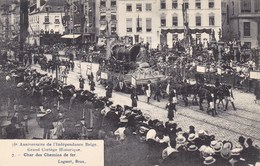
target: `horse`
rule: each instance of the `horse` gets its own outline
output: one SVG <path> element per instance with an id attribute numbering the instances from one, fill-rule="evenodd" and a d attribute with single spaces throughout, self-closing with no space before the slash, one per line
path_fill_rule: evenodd
<path id="1" fill-rule="evenodd" d="M 215 94 L 214 93 L 215 89 L 215 87 L 203 85 L 201 85 L 198 90 L 197 94 L 199 98 L 199 104 L 200 110 L 204 111 L 202 110 L 204 110 L 202 105 L 205 98 L 206 101 L 207 99 L 208 105 L 209 107 L 209 99 L 211 98 L 211 94 Z M 215 99 L 215 95 L 214 95 L 214 99 Z"/>

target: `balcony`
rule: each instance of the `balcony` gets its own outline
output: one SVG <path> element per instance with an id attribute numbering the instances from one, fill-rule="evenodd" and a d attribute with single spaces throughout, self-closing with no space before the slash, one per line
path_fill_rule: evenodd
<path id="1" fill-rule="evenodd" d="M 49 20 L 46 20 L 42 23 L 45 24 L 50 24 Z"/>

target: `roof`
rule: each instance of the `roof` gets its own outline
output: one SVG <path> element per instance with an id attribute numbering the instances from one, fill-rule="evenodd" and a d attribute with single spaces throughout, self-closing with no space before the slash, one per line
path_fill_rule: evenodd
<path id="1" fill-rule="evenodd" d="M 65 0 L 49 0 L 46 2 L 46 6 L 63 6 L 68 2 Z"/>

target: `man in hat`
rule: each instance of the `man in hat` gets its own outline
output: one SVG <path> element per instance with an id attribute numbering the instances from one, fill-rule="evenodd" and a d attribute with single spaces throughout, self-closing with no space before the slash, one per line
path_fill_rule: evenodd
<path id="1" fill-rule="evenodd" d="M 83 90 L 84 89 L 85 79 L 81 77 L 83 76 L 81 75 L 80 74 L 79 82 L 79 86 L 80 90 Z"/>
<path id="2" fill-rule="evenodd" d="M 160 80 L 160 78 L 158 78 L 157 81 L 155 88 L 155 91 L 154 100 L 158 100 L 156 101 L 160 102 L 161 90 L 162 86 Z"/>
<path id="3" fill-rule="evenodd" d="M 248 146 L 244 151 L 244 157 L 247 163 L 254 165 L 259 161 L 260 151 L 260 149 L 254 146 L 253 147 L 253 142 L 251 138 L 248 138 L 246 141 L 246 142 L 248 145 Z"/>
<path id="4" fill-rule="evenodd" d="M 107 98 L 111 98 L 112 96 L 113 89 L 113 85 L 112 81 L 108 81 L 107 85 L 105 89 L 106 89 L 106 96 Z"/>
<path id="5" fill-rule="evenodd" d="M 169 121 L 173 121 L 174 115 L 174 111 L 177 112 L 176 107 L 177 106 L 173 103 L 172 99 L 169 99 L 169 103 L 166 105 L 166 109 L 168 109 L 168 113 L 167 117 Z"/>
<path id="6" fill-rule="evenodd" d="M 7 139 L 16 139 L 20 138 L 19 133 L 19 129 L 16 127 L 17 123 L 17 119 L 16 117 L 12 117 L 11 120 L 11 124 L 7 126 L 5 130 L 6 130 L 7 135 Z"/>
<path id="7" fill-rule="evenodd" d="M 145 85 L 145 90 L 147 98 L 147 103 L 149 103 L 151 97 L 152 91 L 152 87 L 151 82 L 149 79 L 148 82 L 146 86 Z"/>
<path id="8" fill-rule="evenodd" d="M 130 95 L 132 102 L 132 107 L 137 107 L 137 105 L 138 97 L 136 92 L 136 88 L 133 86 L 131 89 L 131 97 Z"/>
<path id="9" fill-rule="evenodd" d="M 227 86 L 228 90 L 227 88 L 228 92 L 227 94 L 226 101 L 225 110 L 223 111 L 226 111 L 228 107 L 229 101 L 232 105 L 234 110 L 236 111 L 236 108 L 234 102 L 234 98 L 232 88 L 232 86 L 230 85 Z"/>
<path id="10" fill-rule="evenodd" d="M 46 115 L 42 117 L 41 117 L 40 121 L 42 121 L 43 129 L 44 127 L 43 139 L 50 139 L 51 131 L 51 129 L 54 129 L 53 122 L 54 116 L 53 112 L 49 109 L 46 110 Z"/>

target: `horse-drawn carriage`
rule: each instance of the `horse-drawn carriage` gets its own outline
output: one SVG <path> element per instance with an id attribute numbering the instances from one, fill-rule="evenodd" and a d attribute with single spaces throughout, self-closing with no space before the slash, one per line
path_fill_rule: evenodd
<path id="1" fill-rule="evenodd" d="M 137 93 L 141 94 L 143 93 L 142 86 L 148 82 L 148 80 L 155 82 L 159 78 L 163 80 L 166 78 L 160 71 L 153 69 L 149 63 L 148 63 L 150 59 L 149 52 L 146 48 L 139 44 L 129 47 L 123 44 L 116 44 L 111 46 L 111 58 L 108 60 L 104 60 L 101 64 L 101 68 L 98 73 L 101 78 L 102 82 L 112 81 L 114 85 L 114 89 L 120 91 L 124 92 L 129 93 L 132 85 L 136 86 L 137 90 Z M 123 86 L 119 85 L 123 83 Z"/>

